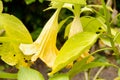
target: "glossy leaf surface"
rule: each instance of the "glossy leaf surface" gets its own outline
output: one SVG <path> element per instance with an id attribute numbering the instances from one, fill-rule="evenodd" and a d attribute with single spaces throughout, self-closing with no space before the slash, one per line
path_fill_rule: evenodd
<path id="1" fill-rule="evenodd" d="M 61 49 L 57 57 L 53 66 L 52 71 L 50 74 L 54 74 L 55 73 L 66 66 L 68 64 L 75 60 L 83 53 L 91 47 L 96 41 L 98 37 L 98 35 L 94 33 L 86 32 L 82 32 L 80 33 L 79 33 L 67 40 L 66 42 Z"/>
<path id="2" fill-rule="evenodd" d="M 99 32 L 97 31 L 101 32 L 99 31 L 104 30 L 103 25 L 98 19 L 93 17 L 88 16 L 86 17 L 81 17 L 81 20 L 80 18 L 83 28 L 84 31 L 93 32 Z M 93 30 L 93 28 L 94 28 L 94 29 Z"/>

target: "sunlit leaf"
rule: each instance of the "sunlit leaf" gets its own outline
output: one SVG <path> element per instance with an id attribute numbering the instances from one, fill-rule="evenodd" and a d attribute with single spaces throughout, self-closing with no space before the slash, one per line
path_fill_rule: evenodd
<path id="1" fill-rule="evenodd" d="M 88 16 L 86 17 L 81 17 L 81 20 L 80 18 L 83 28 L 84 31 L 93 32 L 102 32 L 100 31 L 104 30 L 103 25 L 98 19 L 93 17 Z M 93 30 L 93 28 L 94 28 L 94 29 Z"/>
<path id="2" fill-rule="evenodd" d="M 53 76 L 48 80 L 69 80 L 69 76 L 66 74 L 56 74 Z"/>
<path id="3" fill-rule="evenodd" d="M 33 69 L 23 67 L 19 69 L 21 70 L 18 71 L 18 80 L 44 80 L 44 76 L 43 78 L 42 74 L 39 74 L 41 73 Z"/>
<path id="4" fill-rule="evenodd" d="M 28 31 L 24 25 L 19 19 L 12 15 L 7 14 L 3 13 L 5 14 L 0 14 L 0 29 L 4 29 L 5 31 L 5 36 L 2 37 L 8 37 L 12 38 L 10 37 L 15 38 L 21 40 L 23 42 L 27 43 L 31 43 L 32 41 L 32 39 Z"/>
<path id="5" fill-rule="evenodd" d="M 2 13 L 3 9 L 3 4 L 1 0 L 0 2 L 0 13 Z"/>
<path id="6" fill-rule="evenodd" d="M 96 41 L 98 37 L 98 35 L 94 33 L 86 32 L 82 32 L 80 33 L 79 33 L 67 40 L 66 42 L 61 49 L 57 57 L 56 58 L 55 62 L 53 66 L 52 71 L 50 74 L 54 74 L 55 73 L 66 66 L 68 64 L 75 60 L 82 54 L 92 46 Z"/>
<path id="7" fill-rule="evenodd" d="M 0 14 L 0 28 L 1 30 L 5 30 L 3 34 L 3 35 L 0 36 L 0 41 L 2 44 L 0 47 L 0 55 L 2 60 L 8 64 L 14 66 L 12 65 L 17 65 L 18 67 L 21 66 L 29 66 L 29 63 L 28 63 L 30 59 L 30 56 L 27 56 L 23 55 L 23 54 L 19 49 L 20 42 L 21 43 L 32 43 L 32 39 L 28 31 L 21 21 L 14 16 L 13 15 L 5 14 Z"/>
<path id="8" fill-rule="evenodd" d="M 85 5 L 86 4 L 86 0 L 50 0 L 52 1 L 61 2 L 74 4 L 81 4 Z"/>
<path id="9" fill-rule="evenodd" d="M 114 40 L 115 42 L 119 44 L 120 44 L 120 32 L 119 32 L 115 35 Z"/>

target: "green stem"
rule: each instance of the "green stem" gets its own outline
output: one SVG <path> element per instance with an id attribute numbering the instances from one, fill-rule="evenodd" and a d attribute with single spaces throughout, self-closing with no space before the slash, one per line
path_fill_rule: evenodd
<path id="1" fill-rule="evenodd" d="M 110 15 L 109 11 L 108 11 L 106 6 L 104 0 L 102 0 L 103 7 L 104 9 L 104 13 L 106 21 L 107 29 L 107 33 L 110 40 L 111 45 L 115 54 L 116 54 L 117 57 L 118 55 L 118 51 L 116 47 L 115 48 L 115 43 L 114 43 L 111 31 L 110 24 L 109 19 L 110 21 Z"/>
<path id="2" fill-rule="evenodd" d="M 93 80 L 96 80 L 101 71 L 106 67 L 104 66 L 102 66 L 98 71 L 94 77 Z"/>
<path id="3" fill-rule="evenodd" d="M 15 74 L 11 73 L 7 73 L 2 71 L 0 71 L 0 78 L 11 79 L 17 79 L 17 73 L 13 73 Z"/>
<path id="4" fill-rule="evenodd" d="M 108 50 L 112 50 L 112 48 L 101 48 L 103 49 L 99 49 L 91 53 L 90 56 L 101 51 Z"/>
<path id="5" fill-rule="evenodd" d="M 74 4 L 74 15 L 78 17 L 80 16 L 80 14 L 81 6 L 77 4 Z"/>

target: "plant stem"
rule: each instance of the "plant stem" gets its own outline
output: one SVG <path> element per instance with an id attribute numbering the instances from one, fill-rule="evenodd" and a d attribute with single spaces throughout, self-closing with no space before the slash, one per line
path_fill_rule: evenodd
<path id="1" fill-rule="evenodd" d="M 110 15 L 109 11 L 108 11 L 106 6 L 104 0 L 102 0 L 103 7 L 104 9 L 104 13 L 106 21 L 107 29 L 107 33 L 110 40 L 111 45 L 115 54 L 116 54 L 117 57 L 118 55 L 118 51 L 116 47 L 115 48 L 115 43 L 114 43 L 111 31 L 110 24 L 109 19 L 110 21 Z"/>
<path id="2" fill-rule="evenodd" d="M 74 4 L 74 15 L 79 17 L 80 15 L 81 6 L 77 4 Z"/>
<path id="3" fill-rule="evenodd" d="M 106 67 L 104 66 L 102 66 L 98 71 L 94 77 L 93 80 L 96 80 L 101 71 Z"/>
<path id="4" fill-rule="evenodd" d="M 112 48 L 101 48 L 103 49 L 99 49 L 91 53 L 90 56 L 98 52 L 106 50 L 112 50 Z"/>
<path id="5" fill-rule="evenodd" d="M 4 78 L 7 79 L 5 78 L 12 79 L 17 79 L 17 73 L 9 73 L 1 71 L 0 72 L 0 78 Z"/>
<path id="6" fill-rule="evenodd" d="M 88 72 L 86 71 L 84 72 L 85 78 L 85 80 L 88 80 Z"/>

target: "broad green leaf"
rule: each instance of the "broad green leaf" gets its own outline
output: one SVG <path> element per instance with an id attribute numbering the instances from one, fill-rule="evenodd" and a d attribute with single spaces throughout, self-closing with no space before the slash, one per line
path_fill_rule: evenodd
<path id="1" fill-rule="evenodd" d="M 28 31 L 24 25 L 19 19 L 12 15 L 7 14 L 3 13 L 5 14 L 0 14 L 0 29 L 2 29 L 2 27 L 5 31 L 5 37 L 15 38 L 21 40 L 22 42 L 31 43 L 32 41 L 32 39 Z"/>
<path id="2" fill-rule="evenodd" d="M 80 33 L 79 33 L 72 37 L 68 39 L 61 49 L 60 50 L 58 55 L 57 56 L 53 66 L 52 71 L 50 74 L 50 75 L 55 73 L 63 68 L 68 64 L 75 60 L 83 53 L 91 47 L 96 41 L 98 37 L 98 35 L 94 33 L 88 32 L 82 32 Z"/>
<path id="3" fill-rule="evenodd" d="M 18 80 L 44 80 L 44 76 L 43 78 L 42 74 L 39 74 L 41 73 L 33 69 L 23 67 L 22 66 L 18 72 Z"/>
<path id="4" fill-rule="evenodd" d="M 37 0 L 25 0 L 26 4 L 28 5 L 36 1 Z M 41 0 L 39 0 L 39 1 L 40 1 Z"/>
<path id="5" fill-rule="evenodd" d="M 2 44 L 0 47 L 0 55 L 2 60 L 8 64 L 13 66 L 16 65 L 19 67 L 20 66 L 29 66 L 29 61 L 31 57 L 29 56 L 22 55 L 24 54 L 20 51 L 19 47 L 20 43 L 32 43 L 32 39 L 28 31 L 21 21 L 14 16 L 13 15 L 5 14 L 0 14 L 0 30 L 5 30 L 3 34 L 0 37 L 0 41 Z"/>
<path id="6" fill-rule="evenodd" d="M 3 4 L 1 0 L 0 2 L 0 13 L 2 13 L 3 9 Z"/>
<path id="7" fill-rule="evenodd" d="M 52 1 L 61 2 L 74 4 L 81 4 L 85 5 L 86 4 L 86 0 L 50 0 Z"/>
<path id="8" fill-rule="evenodd" d="M 0 72 L 0 78 L 13 79 L 17 79 L 17 74 L 15 73 L 9 73 L 1 71 Z"/>
<path id="9" fill-rule="evenodd" d="M 56 75 L 52 75 L 54 76 L 49 79 L 50 80 L 69 80 L 69 76 L 66 74 L 54 74 Z"/>
<path id="10" fill-rule="evenodd" d="M 89 16 L 85 17 L 81 17 L 81 20 L 80 18 L 83 28 L 84 31 L 93 32 L 102 32 L 100 31 L 104 30 L 102 26 L 104 25 L 98 20 L 99 19 L 92 17 Z M 93 28 L 94 28 L 94 29 L 93 30 Z"/>

